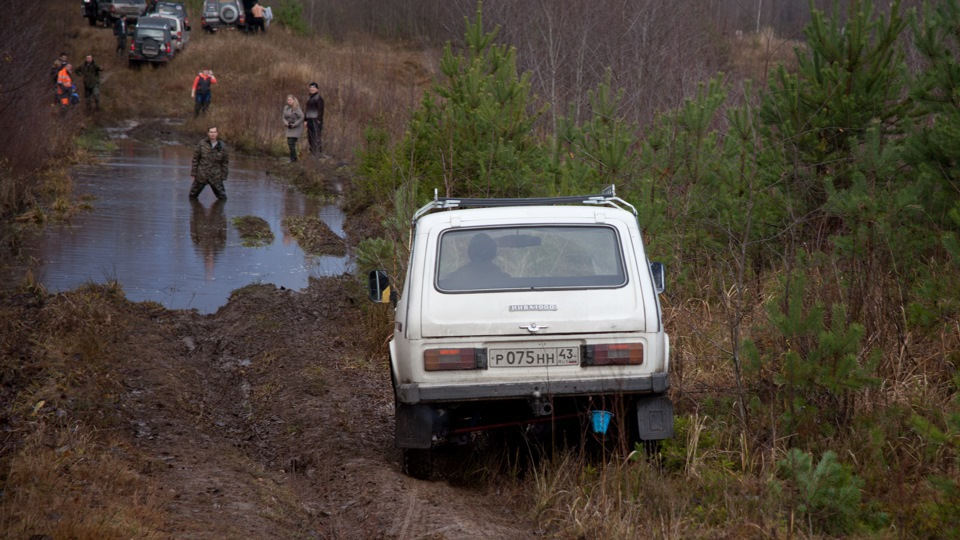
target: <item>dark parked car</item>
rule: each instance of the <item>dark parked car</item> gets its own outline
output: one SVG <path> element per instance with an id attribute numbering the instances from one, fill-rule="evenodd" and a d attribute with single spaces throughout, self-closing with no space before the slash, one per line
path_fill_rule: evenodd
<path id="1" fill-rule="evenodd" d="M 233 28 L 244 29 L 246 24 L 246 17 L 243 4 L 240 0 L 205 0 L 201 20 L 202 28 L 209 32 L 214 32 L 221 28 Z"/>
<path id="2" fill-rule="evenodd" d="M 99 20 L 107 26 L 112 26 L 116 20 L 125 15 L 128 17 L 128 23 L 132 26 L 139 17 L 145 13 L 147 7 L 146 0 L 97 0 L 97 11 Z"/>
<path id="3" fill-rule="evenodd" d="M 129 63 L 131 67 L 137 67 L 142 62 L 150 62 L 156 65 L 166 63 L 173 59 L 176 51 L 171 30 L 171 21 L 165 18 L 155 17 L 142 17 L 138 22 L 133 32 L 129 53 Z"/>

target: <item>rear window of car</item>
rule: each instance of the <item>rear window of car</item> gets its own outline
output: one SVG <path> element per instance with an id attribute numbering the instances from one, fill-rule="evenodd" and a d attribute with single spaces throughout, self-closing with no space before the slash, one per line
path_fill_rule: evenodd
<path id="1" fill-rule="evenodd" d="M 180 20 L 175 17 L 164 17 L 161 19 L 167 23 L 173 32 L 174 31 L 179 28 L 180 24 Z"/>
<path id="2" fill-rule="evenodd" d="M 165 41 L 165 34 L 162 29 L 150 28 L 138 28 L 136 33 L 137 37 L 144 39 L 153 39 L 159 41 Z"/>
<path id="3" fill-rule="evenodd" d="M 450 230 L 441 235 L 438 248 L 436 288 L 444 292 L 466 292 L 473 291 L 590 288 L 606 288 L 621 287 L 627 283 L 619 234 L 615 228 L 603 225 L 589 226 L 571 226 L 543 225 L 518 227 Z"/>

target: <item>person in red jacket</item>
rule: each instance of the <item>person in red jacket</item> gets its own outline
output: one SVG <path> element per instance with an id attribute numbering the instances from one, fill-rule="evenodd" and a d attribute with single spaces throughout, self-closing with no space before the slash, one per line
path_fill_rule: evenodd
<path id="1" fill-rule="evenodd" d="M 195 106 L 194 113 L 196 119 L 201 112 L 205 114 L 211 102 L 211 91 L 212 85 L 218 83 L 211 70 L 207 69 L 202 71 L 195 77 L 192 87 L 191 96 L 195 101 Z"/>

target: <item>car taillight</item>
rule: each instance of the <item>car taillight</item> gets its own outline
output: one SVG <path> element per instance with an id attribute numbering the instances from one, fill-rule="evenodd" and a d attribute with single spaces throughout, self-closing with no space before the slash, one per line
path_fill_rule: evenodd
<path id="1" fill-rule="evenodd" d="M 240 24 L 244 24 L 245 22 L 245 14 L 241 13 L 239 17 L 239 22 Z"/>
<path id="2" fill-rule="evenodd" d="M 581 355 L 581 366 L 632 365 L 639 365 L 643 363 L 644 351 L 643 343 L 627 343 L 625 344 L 616 344 L 586 345 L 582 346 Z"/>
<path id="3" fill-rule="evenodd" d="M 178 31 L 177 34 L 177 39 L 182 39 L 182 32 Z"/>
<path id="4" fill-rule="evenodd" d="M 166 52 L 169 54 L 171 51 L 171 46 L 169 42 L 168 42 L 165 44 L 166 48 Z"/>
<path id="5" fill-rule="evenodd" d="M 424 351 L 424 370 L 429 371 L 460 370 L 485 369 L 487 364 L 487 353 L 486 349 L 471 348 L 448 348 L 446 349 L 429 349 Z"/>
<path id="6" fill-rule="evenodd" d="M 135 44 L 135 40 L 131 40 L 130 51 L 130 52 L 134 52 L 136 51 Z"/>

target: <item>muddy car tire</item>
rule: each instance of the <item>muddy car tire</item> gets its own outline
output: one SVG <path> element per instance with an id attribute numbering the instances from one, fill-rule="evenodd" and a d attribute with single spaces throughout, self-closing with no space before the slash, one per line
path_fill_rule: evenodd
<path id="1" fill-rule="evenodd" d="M 422 449 L 404 448 L 402 451 L 402 472 L 411 477 L 422 480 L 429 480 L 432 475 L 433 469 L 433 453 L 432 449 Z"/>

